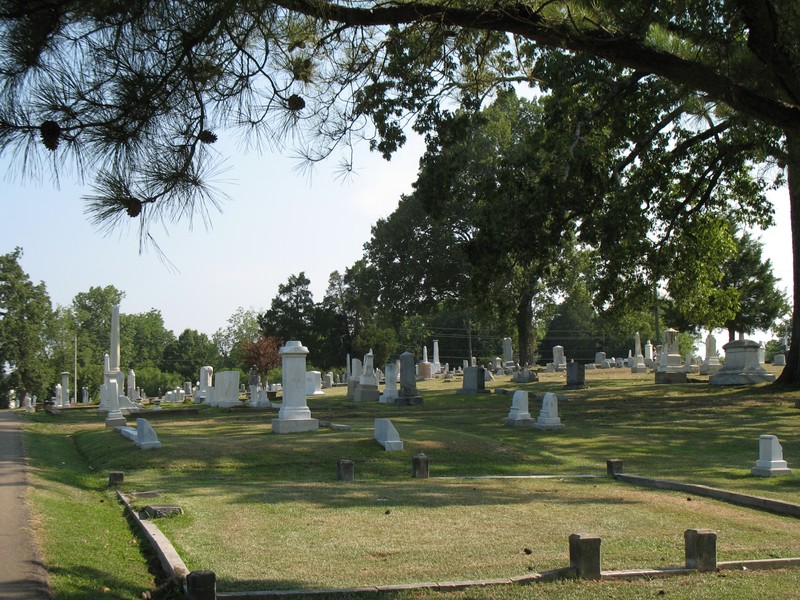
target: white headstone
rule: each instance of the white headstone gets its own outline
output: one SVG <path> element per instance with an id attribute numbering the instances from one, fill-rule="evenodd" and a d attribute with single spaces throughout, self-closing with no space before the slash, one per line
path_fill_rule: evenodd
<path id="1" fill-rule="evenodd" d="M 213 367 L 209 366 L 203 366 L 200 370 L 200 374 L 198 390 L 194 395 L 194 403 L 205 403 L 212 394 Z"/>
<path id="2" fill-rule="evenodd" d="M 558 398 L 555 393 L 549 392 L 544 395 L 540 413 L 533 427 L 539 429 L 560 429 L 564 427 L 560 419 L 558 412 Z"/>
<path id="3" fill-rule="evenodd" d="M 759 459 L 751 470 L 751 474 L 758 476 L 770 476 L 788 474 L 792 472 L 787 463 L 783 458 L 783 449 L 776 436 L 772 435 L 761 435 L 759 439 Z"/>
<path id="4" fill-rule="evenodd" d="M 516 390 L 512 397 L 512 405 L 510 410 L 506 419 L 506 424 L 511 426 L 530 425 L 532 421 L 528 405 L 528 392 L 523 390 Z"/>
<path id="5" fill-rule="evenodd" d="M 306 374 L 306 396 L 322 396 L 326 394 L 322 389 L 322 382 L 321 373 L 318 371 L 308 371 Z"/>
<path id="6" fill-rule="evenodd" d="M 142 449 L 151 449 L 160 448 L 161 444 L 154 430 L 147 420 L 143 418 L 138 418 L 136 422 L 136 430 L 137 432 L 135 444 Z"/>
<path id="7" fill-rule="evenodd" d="M 502 341 L 502 357 L 504 365 L 514 364 L 513 354 L 512 341 L 510 337 L 504 337 Z"/>
<path id="8" fill-rule="evenodd" d="M 375 439 L 384 447 L 386 451 L 403 451 L 403 442 L 400 440 L 398 432 L 389 419 L 375 419 L 374 423 L 375 431 Z"/>
<path id="9" fill-rule="evenodd" d="M 399 361 L 394 363 L 387 363 L 385 366 L 385 388 L 383 394 L 380 395 L 379 402 L 387 404 L 393 404 L 398 396 L 398 381 Z"/>

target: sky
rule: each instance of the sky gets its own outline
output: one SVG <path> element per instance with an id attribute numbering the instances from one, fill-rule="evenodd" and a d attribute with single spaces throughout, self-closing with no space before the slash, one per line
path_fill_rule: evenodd
<path id="1" fill-rule="evenodd" d="M 75 295 L 94 287 L 112 285 L 125 293 L 120 312 L 129 314 L 160 310 L 166 327 L 178 335 L 188 327 L 210 335 L 224 326 L 238 308 L 266 311 L 280 284 L 302 271 L 310 279 L 315 301 L 322 301 L 331 271 L 342 272 L 363 256 L 363 244 L 369 240 L 371 225 L 394 210 L 402 194 L 410 192 L 424 146 L 421 140 L 415 137 L 388 163 L 364 144 L 356 148 L 356 172 L 344 182 L 337 174 L 336 158 L 316 166 L 311 177 L 297 170 L 297 160 L 290 157 L 292 151 L 256 154 L 231 145 L 216 187 L 228 196 L 219 213 L 212 212 L 211 225 L 182 223 L 152 230 L 171 266 L 164 263 L 152 249 L 140 254 L 136 224 L 107 236 L 92 226 L 84 212 L 82 196 L 92 191 L 68 173 L 62 174 L 59 187 L 49 181 L 21 181 L 16 167 L 9 159 L 0 157 L 0 253 L 6 254 L 18 246 L 24 250 L 20 265 L 34 283 L 44 282 L 54 305 L 69 306 Z M 770 258 L 784 290 L 792 292 L 792 257 L 787 190 L 778 190 L 769 196 L 776 209 L 776 225 L 765 232 L 755 232 L 764 241 L 764 258 Z M 757 340 L 767 341 L 765 333 Z"/>
<path id="2" fill-rule="evenodd" d="M 49 179 L 42 181 L 20 180 L 18 169 L 9 159 L 0 157 L 0 254 L 8 253 L 18 246 L 24 250 L 20 265 L 34 283 L 44 282 L 54 305 L 69 306 L 75 295 L 96 286 L 113 285 L 125 293 L 119 310 L 128 314 L 160 310 L 166 327 L 178 335 L 188 327 L 210 335 L 224 326 L 238 308 L 266 310 L 281 284 L 302 271 L 310 280 L 315 301 L 322 301 L 332 271 L 342 272 L 363 256 L 363 246 L 370 238 L 370 227 L 380 218 L 390 215 L 403 193 L 410 193 L 424 145 L 419 138 L 415 138 L 388 163 L 364 144 L 356 147 L 355 172 L 342 181 L 336 157 L 315 166 L 312 175 L 300 171 L 290 149 L 283 154 L 247 152 L 231 145 L 214 187 L 228 195 L 219 212 L 212 210 L 209 228 L 200 221 L 153 228 L 152 232 L 171 265 L 167 265 L 152 248 L 140 254 L 136 222 L 107 236 L 94 227 L 84 213 L 86 195 L 92 192 L 90 185 L 81 185 L 77 177 L 62 173 L 58 187 Z"/>

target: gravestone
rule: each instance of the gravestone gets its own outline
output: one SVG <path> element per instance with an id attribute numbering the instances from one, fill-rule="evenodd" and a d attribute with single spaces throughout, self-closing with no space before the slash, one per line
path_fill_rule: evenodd
<path id="1" fill-rule="evenodd" d="M 756 476 L 767 477 L 778 475 L 791 474 L 792 470 L 788 466 L 787 462 L 783 458 L 783 449 L 776 436 L 772 435 L 761 435 L 759 439 L 759 459 L 751 470 L 751 474 Z"/>
<path id="2" fill-rule="evenodd" d="M 504 424 L 510 426 L 531 426 L 533 421 L 529 412 L 528 399 L 528 392 L 523 390 L 516 390 L 512 397 L 512 405 Z"/>
<path id="3" fill-rule="evenodd" d="M 644 355 L 642 351 L 640 334 L 636 331 L 635 336 L 635 353 L 632 359 L 633 363 L 630 367 L 632 373 L 636 374 L 641 373 L 647 373 L 649 369 L 646 365 Z"/>
<path id="4" fill-rule="evenodd" d="M 319 430 L 319 421 L 311 417 L 311 412 L 307 405 L 305 390 L 305 372 L 306 357 L 310 351 L 299 341 L 291 340 L 279 351 L 282 361 L 282 384 L 283 398 L 277 419 L 272 419 L 272 432 L 278 434 L 312 431 Z"/>
<path id="5" fill-rule="evenodd" d="M 529 383 L 534 381 L 538 381 L 538 377 L 536 373 L 531 371 L 527 366 L 523 368 L 514 370 L 512 374 L 512 380 L 516 383 Z"/>
<path id="6" fill-rule="evenodd" d="M 746 385 L 764 382 L 771 382 L 775 380 L 775 376 L 765 371 L 758 361 L 758 353 L 759 343 L 751 340 L 735 340 L 724 345 L 725 355 L 725 362 L 716 375 L 709 377 L 709 383 L 715 385 Z"/>
<path id="7" fill-rule="evenodd" d="M 322 382 L 321 373 L 318 371 L 310 371 L 306 373 L 306 396 L 324 396 L 325 392 L 322 389 Z"/>
<path id="8" fill-rule="evenodd" d="M 62 372 L 61 375 L 62 380 L 61 385 L 61 392 L 60 405 L 65 408 L 70 408 L 69 383 L 69 372 Z"/>
<path id="9" fill-rule="evenodd" d="M 194 397 L 194 403 L 205 403 L 213 389 L 212 385 L 214 368 L 210 366 L 204 366 L 200 368 L 199 384 L 198 389 Z"/>
<path id="10" fill-rule="evenodd" d="M 116 430 L 124 436 L 134 442 L 136 446 L 142 449 L 156 449 L 162 447 L 154 430 L 147 420 L 139 417 L 136 421 L 136 427 L 117 427 Z"/>
<path id="11" fill-rule="evenodd" d="M 540 413 L 534 425 L 535 429 L 552 430 L 563 429 L 564 426 L 560 419 L 558 412 L 558 396 L 554 393 L 548 391 L 544 396 Z"/>
<path id="12" fill-rule="evenodd" d="M 643 352 L 645 365 L 649 368 L 652 368 L 654 363 L 654 347 L 650 340 L 647 340 L 644 346 Z"/>
<path id="13" fill-rule="evenodd" d="M 238 407 L 242 404 L 239 398 L 239 390 L 240 370 L 231 371 L 221 371 L 215 374 L 214 379 L 214 384 L 211 405 L 225 408 Z"/>
<path id="14" fill-rule="evenodd" d="M 350 376 L 348 380 L 348 386 L 347 397 L 349 400 L 353 400 L 356 389 L 360 383 L 360 380 L 363 370 L 362 360 L 355 358 L 351 360 L 351 367 Z"/>
<path id="15" fill-rule="evenodd" d="M 773 365 L 777 367 L 782 367 L 786 366 L 786 358 L 784 354 L 775 354 L 773 358 Z"/>
<path id="16" fill-rule="evenodd" d="M 712 376 L 718 373 L 722 366 L 719 359 L 717 349 L 717 342 L 715 336 L 711 333 L 709 333 L 705 341 L 705 359 L 701 365 L 699 370 L 699 374 Z"/>
<path id="17" fill-rule="evenodd" d="M 113 428 L 126 425 L 126 421 L 120 409 L 119 402 L 119 396 L 118 392 L 117 381 L 112 379 L 106 386 L 107 403 L 108 413 L 105 420 L 105 428 Z"/>
<path id="18" fill-rule="evenodd" d="M 380 395 L 379 400 L 380 403 L 393 404 L 398 397 L 398 376 L 399 362 L 385 364 L 385 386 L 383 394 Z"/>
<path id="19" fill-rule="evenodd" d="M 416 385 L 416 374 L 413 355 L 408 351 L 400 355 L 400 387 L 395 404 L 403 404 L 407 405 L 423 403 L 423 399 L 419 394 Z"/>
<path id="20" fill-rule="evenodd" d="M 322 380 L 322 389 L 328 389 L 334 387 L 334 376 L 333 372 L 327 372 L 324 376 Z"/>
<path id="21" fill-rule="evenodd" d="M 389 419 L 375 419 L 374 424 L 375 432 L 374 436 L 377 442 L 384 447 L 386 451 L 403 451 L 403 442 L 400 440 L 398 432 Z"/>
<path id="22" fill-rule="evenodd" d="M 663 334 L 663 346 L 659 362 L 655 368 L 655 384 L 676 384 L 687 383 L 687 378 L 679 348 L 678 339 L 678 332 L 673 329 L 667 329 Z"/>
<path id="23" fill-rule="evenodd" d="M 354 391 L 354 396 L 353 400 L 357 402 L 368 402 L 377 401 L 380 396 L 377 380 L 374 367 L 374 356 L 371 348 L 369 353 L 365 355 L 364 360 L 363 368 L 358 387 Z"/>
<path id="24" fill-rule="evenodd" d="M 502 341 L 502 355 L 503 365 L 507 368 L 513 368 L 514 365 L 512 341 L 510 337 L 504 337 Z"/>
<path id="25" fill-rule="evenodd" d="M 433 356 L 432 371 L 432 375 L 436 375 L 440 373 L 442 369 L 442 366 L 440 361 L 439 344 L 438 339 L 433 339 Z"/>
<path id="26" fill-rule="evenodd" d="M 577 363 L 573 360 L 567 364 L 566 373 L 566 377 L 567 381 L 565 387 L 567 389 L 583 389 L 587 387 L 585 381 L 585 366 L 581 363 Z"/>
<path id="27" fill-rule="evenodd" d="M 419 381 L 428 380 L 433 379 L 432 363 L 425 361 L 423 361 L 417 364 L 417 377 Z"/>
<path id="28" fill-rule="evenodd" d="M 462 384 L 462 389 L 458 390 L 458 393 L 468 394 L 485 393 L 490 393 L 485 387 L 485 382 L 484 369 L 481 367 L 469 366 L 464 369 Z"/>
<path id="29" fill-rule="evenodd" d="M 608 365 L 605 352 L 600 351 L 595 353 L 594 363 L 600 365 L 600 368 L 608 368 Z"/>
<path id="30" fill-rule="evenodd" d="M 566 368 L 566 360 L 563 346 L 558 345 L 553 347 L 553 364 L 556 371 L 564 371 Z"/>

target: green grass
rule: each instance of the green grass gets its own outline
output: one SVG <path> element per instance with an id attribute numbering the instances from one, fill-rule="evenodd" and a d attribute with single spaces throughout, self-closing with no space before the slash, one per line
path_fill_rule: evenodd
<path id="1" fill-rule="evenodd" d="M 125 491 L 161 490 L 161 502 L 179 503 L 187 514 L 158 522 L 190 568 L 215 570 L 220 590 L 319 588 L 506 577 L 568 565 L 567 537 L 576 531 L 601 535 L 604 570 L 674 566 L 683 564 L 683 530 L 700 526 L 718 531 L 718 560 L 800 556 L 800 521 L 677 493 L 639 489 L 607 479 L 444 479 L 459 476 L 604 474 L 606 458 L 623 458 L 626 472 L 703 484 L 796 502 L 800 477 L 754 478 L 748 474 L 758 455 L 758 435 L 777 434 L 791 467 L 800 455 L 800 411 L 793 406 L 800 393 L 766 388 L 718 388 L 701 384 L 655 386 L 651 377 L 613 372 L 588 373 L 589 390 L 562 391 L 563 376 L 546 374 L 539 383 L 518 386 L 504 381 L 492 385 L 530 390 L 533 416 L 540 406 L 533 395 L 555 390 L 567 397 L 558 405 L 565 430 L 549 432 L 503 426 L 511 395 L 463 396 L 455 393 L 461 383 L 429 382 L 421 385 L 426 403 L 413 408 L 349 402 L 342 387 L 309 402 L 314 417 L 352 426 L 348 433 L 326 429 L 311 434 L 273 435 L 268 424 L 275 413 L 234 413 L 203 407 L 199 415 L 152 419 L 163 448 L 144 452 L 104 426 L 98 416 L 82 411 L 32 416 L 27 439 L 37 474 L 34 501 L 42 520 L 40 529 L 58 598 L 88 598 L 100 587 L 130 598 L 153 583 L 137 539 L 131 534 L 120 507 L 105 488 L 108 470 L 125 471 Z M 797 571 L 708 575 L 659 582 L 603 583 L 604 596 L 626 598 L 666 590 L 676 597 L 745 597 L 766 585 L 782 598 L 799 583 Z M 452 597 L 536 597 L 540 589 L 560 599 L 587 593 L 596 583 L 568 583 L 491 592 L 474 591 Z M 372 439 L 374 418 L 391 417 L 405 444 L 405 451 L 387 453 Z M 430 457 L 431 480 L 411 479 L 411 457 L 421 451 Z M 345 458 L 355 461 L 355 482 L 336 482 L 336 461 Z"/>

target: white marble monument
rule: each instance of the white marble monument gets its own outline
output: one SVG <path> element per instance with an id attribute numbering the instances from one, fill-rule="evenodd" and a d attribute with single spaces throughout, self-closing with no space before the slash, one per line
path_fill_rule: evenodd
<path id="1" fill-rule="evenodd" d="M 319 421 L 311 417 L 311 412 L 307 404 L 305 392 L 305 372 L 306 358 L 309 352 L 300 341 L 292 340 L 279 350 L 282 358 L 282 380 L 283 400 L 277 418 L 272 420 L 272 432 L 279 434 L 313 431 L 319 430 Z"/>

